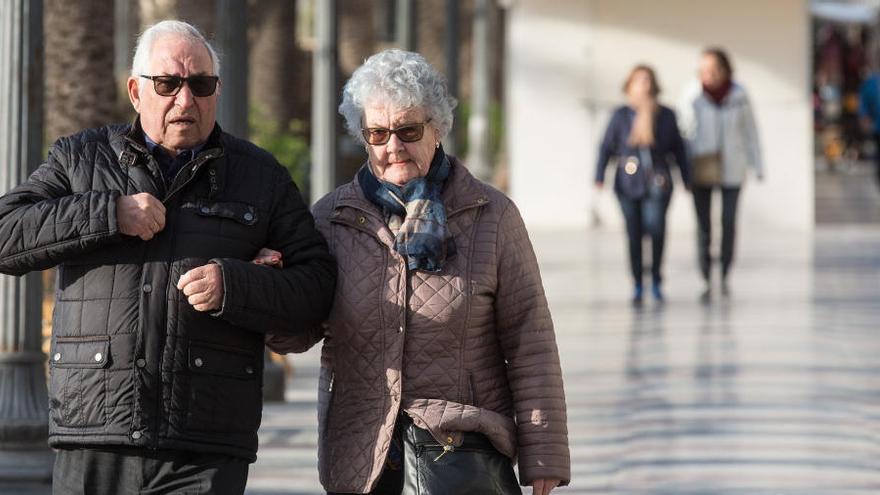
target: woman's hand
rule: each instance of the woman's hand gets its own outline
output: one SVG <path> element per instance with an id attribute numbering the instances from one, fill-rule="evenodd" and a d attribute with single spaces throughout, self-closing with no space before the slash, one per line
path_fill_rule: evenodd
<path id="1" fill-rule="evenodd" d="M 282 253 L 268 248 L 262 248 L 257 254 L 253 261 L 254 264 L 263 265 L 279 269 L 283 268 Z"/>
<path id="2" fill-rule="evenodd" d="M 549 495 L 552 490 L 560 484 L 560 480 L 556 479 L 540 479 L 530 482 L 533 489 L 532 494 L 535 495 Z"/>

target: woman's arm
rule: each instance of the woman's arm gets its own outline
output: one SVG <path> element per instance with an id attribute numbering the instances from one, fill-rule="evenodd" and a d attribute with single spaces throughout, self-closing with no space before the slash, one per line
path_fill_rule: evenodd
<path id="1" fill-rule="evenodd" d="M 523 221 L 515 205 L 510 201 L 501 216 L 497 241 L 497 284 L 495 304 L 496 329 L 507 366 L 507 375 L 514 403 L 518 448 L 518 463 L 521 480 L 525 485 L 540 480 L 561 480 L 560 485 L 567 485 L 570 479 L 570 457 L 568 443 L 566 405 L 559 358 L 553 326 L 536 258 Z"/>
<path id="2" fill-rule="evenodd" d="M 764 167 L 758 131 L 751 104 L 748 97 L 744 92 L 743 96 L 744 102 L 742 106 L 743 118 L 743 130 L 750 163 L 754 170 L 759 180 L 764 178 Z"/>
<path id="3" fill-rule="evenodd" d="M 617 152 L 617 129 L 620 119 L 620 111 L 616 110 L 612 115 L 608 124 L 603 138 L 600 143 L 596 166 L 595 179 L 596 184 L 603 184 L 605 180 L 605 173 L 608 162 L 613 155 Z"/>
<path id="4" fill-rule="evenodd" d="M 670 121 L 669 129 L 671 142 L 671 150 L 678 166 L 684 185 L 689 188 L 691 184 L 692 172 L 690 161 L 686 149 L 685 144 L 680 132 L 675 112 L 669 109 Z"/>

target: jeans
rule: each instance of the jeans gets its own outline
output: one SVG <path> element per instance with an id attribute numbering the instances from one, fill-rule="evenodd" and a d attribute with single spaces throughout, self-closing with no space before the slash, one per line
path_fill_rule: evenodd
<path id="1" fill-rule="evenodd" d="M 220 454 L 208 454 L 179 451 L 152 451 L 121 447 L 61 449 L 57 452 L 53 475 L 53 495 L 142 495 L 166 493 L 236 495 L 244 493 L 248 472 L 248 462 L 242 459 Z"/>
<path id="2" fill-rule="evenodd" d="M 713 188 L 694 186 L 693 192 L 698 228 L 698 261 L 703 278 L 708 282 L 710 279 L 712 259 L 710 248 L 711 242 L 711 201 Z M 722 201 L 722 214 L 721 218 L 722 228 L 721 255 L 722 277 L 726 277 L 732 264 L 734 256 L 736 217 L 738 199 L 740 192 L 740 187 L 721 187 Z"/>
<path id="3" fill-rule="evenodd" d="M 665 239 L 665 219 L 671 195 L 665 194 L 652 194 L 640 199 L 630 199 L 618 194 L 618 199 L 622 209 L 625 220 L 628 240 L 631 272 L 635 285 L 641 286 L 643 273 L 642 240 L 646 234 L 650 236 L 652 245 L 652 261 L 651 270 L 653 283 L 658 284 L 662 283 L 661 268 Z"/>

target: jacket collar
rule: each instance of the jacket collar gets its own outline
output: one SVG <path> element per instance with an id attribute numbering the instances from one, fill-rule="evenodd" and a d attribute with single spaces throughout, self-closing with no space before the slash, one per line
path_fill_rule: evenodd
<path id="1" fill-rule="evenodd" d="M 114 133 L 110 137 L 110 145 L 118 159 L 119 166 L 123 168 L 149 164 L 150 152 L 144 140 L 144 133 L 140 123 L 140 119 L 138 115 L 131 124 L 116 128 Z M 213 173 L 209 172 L 211 191 L 211 196 L 224 189 L 228 160 L 217 160 L 225 155 L 225 150 L 229 137 L 224 133 L 217 122 L 204 145 L 193 161 L 210 161 L 208 166 Z"/>

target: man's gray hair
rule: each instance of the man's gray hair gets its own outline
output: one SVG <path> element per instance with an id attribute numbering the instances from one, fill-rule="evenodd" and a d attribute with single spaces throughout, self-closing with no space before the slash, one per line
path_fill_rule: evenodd
<path id="1" fill-rule="evenodd" d="M 457 104 L 456 99 L 448 94 L 446 78 L 431 66 L 421 54 L 395 49 L 389 49 L 369 57 L 353 74 L 344 87 L 342 101 L 338 110 L 345 119 L 349 133 L 364 143 L 361 131 L 363 124 L 365 106 L 376 103 L 389 104 L 401 110 L 413 107 L 423 107 L 433 126 L 439 130 L 441 139 L 445 137 L 453 126 L 453 111 Z"/>
<path id="2" fill-rule="evenodd" d="M 152 48 L 156 40 L 167 35 L 173 35 L 181 37 L 193 42 L 199 42 L 205 46 L 213 62 L 213 75 L 219 75 L 220 61 L 216 51 L 197 28 L 186 22 L 174 20 L 164 20 L 150 26 L 139 36 L 132 63 L 131 76 L 136 77 L 142 75 L 153 75 L 148 73 Z"/>

